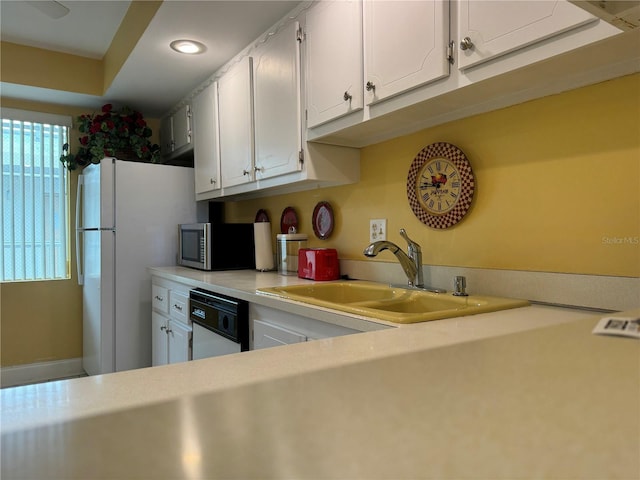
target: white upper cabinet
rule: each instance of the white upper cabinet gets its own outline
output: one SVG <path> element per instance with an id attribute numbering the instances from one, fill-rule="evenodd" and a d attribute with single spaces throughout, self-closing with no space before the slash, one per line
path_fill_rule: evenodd
<path id="1" fill-rule="evenodd" d="M 620 38 L 620 30 L 575 5 L 567 0 L 326 0 L 301 3 L 233 59 L 233 67 L 219 69 L 210 79 L 218 81 L 220 147 L 220 188 L 213 188 L 214 171 L 199 176 L 199 198 L 252 196 L 351 183 L 359 177 L 358 152 L 348 152 L 347 147 L 359 148 L 450 121 L 638 71 L 636 37 Z M 162 150 L 174 147 L 164 141 L 182 121 L 171 116 L 161 123 Z M 298 23 L 304 26 L 301 45 L 295 36 Z M 203 173 L 206 167 L 196 159 L 196 168 Z"/>
<path id="2" fill-rule="evenodd" d="M 181 151 L 190 147 L 192 134 L 191 129 L 191 106 L 187 104 L 183 106 L 172 116 L 173 126 L 172 133 L 173 131 L 173 151 Z"/>
<path id="3" fill-rule="evenodd" d="M 564 0 L 512 1 L 494 1 L 460 0 L 459 5 L 458 26 L 459 36 L 458 40 L 459 69 L 465 69 L 508 53 L 596 20 L 591 14 Z"/>
<path id="4" fill-rule="evenodd" d="M 226 198 L 260 196 L 278 192 L 291 192 L 324 186 L 354 183 L 359 179 L 359 150 L 331 145 L 312 145 L 306 142 L 304 123 L 302 119 L 303 107 L 301 48 L 303 37 L 299 20 L 286 17 L 239 55 L 243 58 L 219 78 L 218 85 L 221 175 L 222 179 L 222 196 Z"/>
<path id="5" fill-rule="evenodd" d="M 166 158 L 170 156 L 173 151 L 173 121 L 171 116 L 168 116 L 161 119 L 159 135 L 160 139 L 160 152 L 162 157 Z"/>
<path id="6" fill-rule="evenodd" d="M 302 147 L 301 112 L 300 56 L 299 23 L 290 22 L 253 52 L 254 111 L 255 119 L 255 179 L 259 180 L 300 170 L 299 153 Z"/>
<path id="7" fill-rule="evenodd" d="M 365 103 L 371 104 L 449 75 L 449 67 L 447 51 L 449 40 L 449 5 L 447 0 L 421 1 L 405 1 L 365 0 L 364 5 Z"/>
<path id="8" fill-rule="evenodd" d="M 340 1 L 328 1 L 318 3 L 308 11 L 304 28 L 306 55 L 306 79 L 307 127 L 313 127 L 363 108 L 363 49 L 362 26 L 362 4 L 361 0 Z"/>
<path id="9" fill-rule="evenodd" d="M 214 82 L 193 98 L 192 105 L 194 140 L 194 158 L 195 192 L 198 199 L 212 198 L 219 195 L 221 187 L 220 176 L 220 164 L 218 118 L 218 103 L 217 82 Z"/>
<path id="10" fill-rule="evenodd" d="M 160 127 L 161 155 L 165 158 L 173 158 L 192 150 L 191 109 L 191 105 L 185 104 L 179 108 L 176 112 L 162 119 Z"/>
<path id="11" fill-rule="evenodd" d="M 244 57 L 226 72 L 219 81 L 218 87 L 219 91 L 220 149 L 222 186 L 227 187 L 250 182 L 254 180 L 253 171 L 254 165 L 253 99 L 252 76 L 252 57 Z"/>

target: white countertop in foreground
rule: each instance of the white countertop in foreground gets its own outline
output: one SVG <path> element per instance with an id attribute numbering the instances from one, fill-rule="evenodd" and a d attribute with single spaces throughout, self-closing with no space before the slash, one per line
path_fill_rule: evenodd
<path id="1" fill-rule="evenodd" d="M 2 390 L 2 478 L 362 478 L 640 478 L 640 341 L 591 335 L 598 316 L 561 309 L 535 306 L 519 309 L 358 334 L 166 366 Z"/>

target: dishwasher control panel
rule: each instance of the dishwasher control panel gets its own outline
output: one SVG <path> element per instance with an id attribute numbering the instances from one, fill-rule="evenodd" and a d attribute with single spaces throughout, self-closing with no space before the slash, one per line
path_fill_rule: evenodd
<path id="1" fill-rule="evenodd" d="M 249 336 L 248 302 L 198 288 L 190 291 L 190 305 L 189 310 L 191 320 L 201 326 L 228 339 L 240 344 L 248 350 Z"/>

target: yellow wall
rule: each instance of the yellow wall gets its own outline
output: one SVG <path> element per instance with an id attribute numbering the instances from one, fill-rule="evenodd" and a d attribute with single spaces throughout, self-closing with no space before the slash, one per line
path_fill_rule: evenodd
<path id="1" fill-rule="evenodd" d="M 309 233 L 312 246 L 337 247 L 341 258 L 365 260 L 361 252 L 368 242 L 369 218 L 388 218 L 389 240 L 402 244 L 397 231 L 403 227 L 422 245 L 425 264 L 626 276 L 640 276 L 640 245 L 632 240 L 640 237 L 640 74 L 623 78 L 439 126 L 362 149 L 361 180 L 358 184 L 226 204 L 228 221 L 253 221 L 258 208 L 267 208 L 275 233 L 283 209 L 289 205 L 297 209 L 302 232 Z M 68 281 L 3 284 L 0 293 L 1 365 L 6 366 L 81 356 L 81 294 L 74 277 Z M 411 161 L 424 146 L 437 141 L 451 142 L 463 150 L 471 161 L 477 181 L 476 197 L 469 215 L 458 226 L 446 231 L 432 230 L 417 221 L 406 202 L 406 175 Z M 336 227 L 329 241 L 315 239 L 310 221 L 314 206 L 320 200 L 330 201 L 336 214 Z M 3 99 L 3 106 L 77 115 L 78 111 L 59 107 L 35 105 Z M 386 251 L 376 260 L 395 261 Z M 72 196 L 76 190 L 72 174 Z"/>
<path id="2" fill-rule="evenodd" d="M 71 244 L 71 279 L 58 281 L 5 283 L 0 290 L 0 366 L 10 366 L 80 357 L 82 353 L 82 289 L 76 284 L 75 245 Z M 0 42 L 0 68 L 3 82 L 35 86 L 57 90 L 101 96 L 107 89 L 161 4 L 161 1 L 133 1 L 104 58 L 99 60 L 4 42 Z M 85 109 L 23 101 L 19 99 L 1 98 L 1 104 L 7 107 L 76 116 L 83 113 L 96 113 Z M 78 171 L 70 174 L 70 219 L 75 219 L 75 196 Z M 146 119 L 154 134 L 151 138 L 151 142 L 158 143 L 159 119 Z M 76 152 L 78 132 L 73 129 L 70 133 L 71 152 Z"/>
<path id="3" fill-rule="evenodd" d="M 92 95 L 102 96 L 107 90 L 162 3 L 162 0 L 133 0 L 103 59 L 95 59 L 7 42 L 0 42 L 0 68 L 3 82 Z"/>
<path id="4" fill-rule="evenodd" d="M 46 88 L 92 95 L 102 95 L 104 91 L 102 61 L 48 50 L 5 42 L 0 42 L 0 68 L 3 82 Z"/>
<path id="5" fill-rule="evenodd" d="M 82 295 L 75 279 L 44 282 L 23 282 L 3 284 L 0 292 L 1 298 L 1 366 L 7 366 L 82 357 Z"/>
<path id="6" fill-rule="evenodd" d="M 3 283 L 0 292 L 0 366 L 9 366 L 82 357 L 82 289 L 77 283 L 74 242 L 71 242 L 71 279 L 42 282 L 23 282 Z M 5 107 L 68 115 L 74 118 L 83 113 L 94 113 L 87 109 L 75 108 L 2 98 L 0 103 Z M 70 206 L 71 232 L 74 228 L 73 221 L 75 217 L 75 199 L 78 171 L 70 174 Z M 150 140 L 158 142 L 158 119 L 146 119 L 154 134 Z M 71 151 L 75 151 L 79 133 L 73 129 L 70 133 Z"/>
<path id="7" fill-rule="evenodd" d="M 155 1 L 150 0 L 140 1 L 132 1 L 132 2 L 115 36 L 103 60 L 104 68 L 104 91 L 108 89 L 126 60 L 129 56 L 140 38 L 150 23 L 161 4 L 163 0 Z"/>
<path id="8" fill-rule="evenodd" d="M 278 233 L 281 211 L 292 205 L 299 215 L 300 231 L 310 235 L 310 245 L 337 248 L 341 258 L 365 260 L 362 251 L 368 243 L 369 218 L 388 219 L 388 239 L 403 246 L 398 230 L 404 227 L 412 238 L 422 244 L 424 264 L 621 276 L 640 276 L 640 75 L 636 74 L 600 84 L 453 122 L 362 149 L 361 180 L 358 184 L 228 204 L 226 215 L 230 221 L 252 221 L 259 207 L 269 212 L 274 235 Z M 460 224 L 448 230 L 435 230 L 423 225 L 413 214 L 406 199 L 406 176 L 412 160 L 424 146 L 441 141 L 452 143 L 463 150 L 471 162 L 476 179 L 477 191 L 470 213 Z M 336 227 L 330 239 L 321 242 L 312 234 L 311 217 L 316 202 L 330 201 L 336 215 Z M 386 251 L 375 260 L 396 261 Z"/>

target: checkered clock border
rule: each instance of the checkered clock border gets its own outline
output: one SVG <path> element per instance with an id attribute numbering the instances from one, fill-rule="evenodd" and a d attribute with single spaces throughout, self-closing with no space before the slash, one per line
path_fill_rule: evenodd
<path id="1" fill-rule="evenodd" d="M 461 221 L 469 210 L 472 202 L 475 190 L 475 180 L 471 166 L 465 154 L 456 146 L 445 142 L 438 142 L 427 146 L 420 151 L 414 159 L 410 167 L 407 178 L 407 195 L 409 204 L 416 217 L 423 223 L 432 228 L 439 229 L 447 229 Z M 425 162 L 437 158 L 445 158 L 454 164 L 460 173 L 461 185 L 461 191 L 458 202 L 454 208 L 445 214 L 439 215 L 430 214 L 423 209 L 418 200 L 416 190 L 416 181 L 418 172 Z"/>

